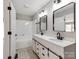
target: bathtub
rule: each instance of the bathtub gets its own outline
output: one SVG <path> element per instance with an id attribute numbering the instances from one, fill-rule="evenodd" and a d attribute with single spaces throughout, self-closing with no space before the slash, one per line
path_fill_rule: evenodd
<path id="1" fill-rule="evenodd" d="M 16 42 L 16 49 L 26 48 L 32 46 L 32 39 L 17 39 Z"/>

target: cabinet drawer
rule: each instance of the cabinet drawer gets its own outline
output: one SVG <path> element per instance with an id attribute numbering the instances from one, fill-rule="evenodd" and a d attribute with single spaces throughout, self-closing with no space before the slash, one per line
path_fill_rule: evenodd
<path id="1" fill-rule="evenodd" d="M 64 48 L 56 45 L 55 44 L 51 44 L 49 47 L 51 51 L 53 51 L 57 54 L 63 57 L 64 57 Z M 62 43 L 61 42 L 61 44 L 62 44 Z"/>
<path id="2" fill-rule="evenodd" d="M 39 59 L 48 59 L 48 49 L 41 45 L 40 49 L 41 47 L 41 58 Z"/>
<path id="3" fill-rule="evenodd" d="M 48 53 L 48 49 L 43 46 L 41 46 L 41 49 L 42 53 L 47 54 Z"/>
<path id="4" fill-rule="evenodd" d="M 36 43 L 36 53 L 40 58 L 41 50 L 40 45 L 37 41 Z"/>
<path id="5" fill-rule="evenodd" d="M 36 51 L 39 51 L 40 45 L 37 41 L 36 44 Z"/>
<path id="6" fill-rule="evenodd" d="M 48 59 L 59 59 L 59 57 L 54 54 L 53 53 L 49 51 L 49 55 Z"/>
<path id="7" fill-rule="evenodd" d="M 42 52 L 40 59 L 48 59 L 48 55 L 43 53 Z"/>

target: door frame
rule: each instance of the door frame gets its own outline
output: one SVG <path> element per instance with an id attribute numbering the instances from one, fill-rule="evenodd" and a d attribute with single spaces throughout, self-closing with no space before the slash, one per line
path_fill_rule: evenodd
<path id="1" fill-rule="evenodd" d="M 11 5 L 12 1 L 10 0 L 4 0 L 3 3 L 4 7 L 3 5 L 4 15 L 4 20 L 3 18 L 4 22 L 4 34 L 3 47 L 3 59 L 16 59 L 17 58 L 17 54 L 15 52 L 14 58 L 13 55 L 11 53 L 11 34 L 12 36 L 11 28 L 11 24 L 12 26 L 11 21 L 12 21 L 11 18 L 11 12 L 12 6 Z"/>

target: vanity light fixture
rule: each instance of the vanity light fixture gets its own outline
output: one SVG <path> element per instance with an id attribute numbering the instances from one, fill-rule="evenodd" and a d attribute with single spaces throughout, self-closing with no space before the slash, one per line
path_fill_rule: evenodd
<path id="1" fill-rule="evenodd" d="M 41 16 L 47 15 L 47 11 L 43 10 L 42 10 L 39 15 L 39 17 L 43 17 Z"/>
<path id="2" fill-rule="evenodd" d="M 62 1 L 60 0 L 55 0 L 54 3 L 60 3 Z"/>

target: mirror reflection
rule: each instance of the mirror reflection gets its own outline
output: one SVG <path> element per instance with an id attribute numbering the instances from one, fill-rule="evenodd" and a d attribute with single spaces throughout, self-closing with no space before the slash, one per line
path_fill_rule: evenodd
<path id="1" fill-rule="evenodd" d="M 75 3 L 71 2 L 73 3 L 69 3 L 69 4 L 62 7 L 57 10 L 56 10 L 52 13 L 54 13 L 54 15 L 53 22 L 54 20 L 53 25 L 54 25 L 53 28 L 54 31 L 67 32 L 74 32 L 75 30 L 75 15 L 74 17 L 75 13 Z"/>

